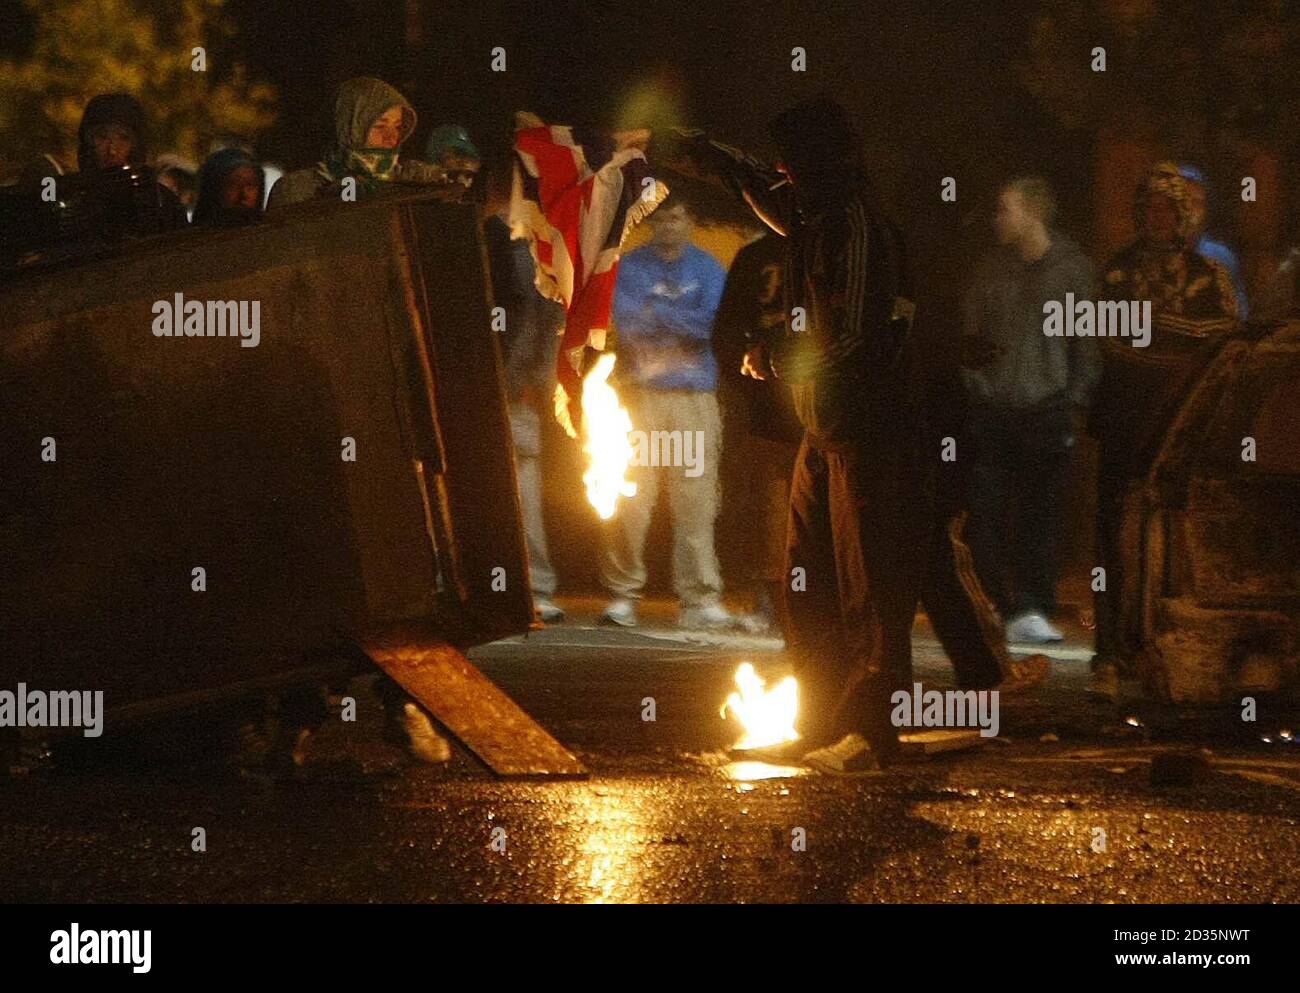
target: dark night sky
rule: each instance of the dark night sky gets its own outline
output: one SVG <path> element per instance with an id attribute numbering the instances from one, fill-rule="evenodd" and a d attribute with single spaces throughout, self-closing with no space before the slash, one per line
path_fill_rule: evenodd
<path id="1" fill-rule="evenodd" d="M 543 4 L 490 0 L 468 3 L 423 2 L 424 45 L 414 56 L 404 50 L 401 4 L 331 0 L 305 5 L 232 0 L 231 8 L 242 28 L 236 47 L 259 73 L 279 85 L 282 96 L 282 126 L 263 140 L 264 152 L 293 164 L 313 158 L 328 137 L 330 93 L 340 80 L 357 73 L 378 73 L 406 90 L 421 114 L 420 139 L 441 120 L 459 120 L 479 135 L 504 126 L 513 110 L 527 107 L 554 119 L 613 124 L 636 86 L 655 85 L 673 97 L 684 118 L 748 146 L 762 146 L 765 122 L 790 102 L 818 91 L 832 91 L 859 115 L 882 186 L 905 201 L 910 187 L 938 187 L 938 178 L 989 156 L 1015 166 L 1017 134 L 1007 134 L 1010 122 L 1026 123 L 1009 67 L 1022 48 L 1031 9 L 1028 4 L 825 2 L 814 4 L 717 2 L 628 2 L 612 4 L 555 0 Z M 808 50 L 808 72 L 791 72 L 790 51 L 797 44 Z M 490 51 L 499 44 L 507 51 L 507 72 L 489 70 Z M 1033 161 L 1030 149 L 1021 149 L 1020 160 Z"/>

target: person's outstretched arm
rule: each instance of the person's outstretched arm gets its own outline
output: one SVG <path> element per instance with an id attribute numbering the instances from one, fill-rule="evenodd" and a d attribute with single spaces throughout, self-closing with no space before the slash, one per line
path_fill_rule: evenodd
<path id="1" fill-rule="evenodd" d="M 737 148 L 715 141 L 699 130 L 676 128 L 655 132 L 649 151 L 649 159 L 690 177 L 721 186 L 747 203 L 762 221 L 779 234 L 786 235 L 789 231 L 794 208 L 793 190 L 774 168 Z"/>

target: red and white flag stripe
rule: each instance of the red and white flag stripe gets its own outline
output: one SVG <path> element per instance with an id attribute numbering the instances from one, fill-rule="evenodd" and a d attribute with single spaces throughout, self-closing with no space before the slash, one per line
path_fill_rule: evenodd
<path id="1" fill-rule="evenodd" d="M 581 417 L 581 382 L 587 349 L 603 350 L 608 329 L 621 246 L 631 228 L 655 209 L 669 191 L 651 176 L 642 149 L 604 136 L 577 134 L 571 127 L 546 125 L 532 114 L 517 114 L 515 141 L 516 157 L 509 222 L 516 233 L 527 233 L 536 263 L 536 285 L 543 295 L 565 304 L 566 321 L 557 362 L 556 416 L 569 434 L 576 437 Z"/>

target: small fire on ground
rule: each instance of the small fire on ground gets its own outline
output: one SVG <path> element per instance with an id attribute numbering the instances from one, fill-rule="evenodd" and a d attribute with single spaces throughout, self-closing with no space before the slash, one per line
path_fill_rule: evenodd
<path id="1" fill-rule="evenodd" d="M 750 662 L 740 664 L 734 679 L 739 690 L 731 692 L 720 711 L 724 719 L 729 712 L 741 724 L 744 734 L 733 748 L 740 750 L 768 747 L 796 740 L 800 737 L 794 729 L 798 706 L 797 683 L 793 676 L 787 676 L 769 690 Z"/>

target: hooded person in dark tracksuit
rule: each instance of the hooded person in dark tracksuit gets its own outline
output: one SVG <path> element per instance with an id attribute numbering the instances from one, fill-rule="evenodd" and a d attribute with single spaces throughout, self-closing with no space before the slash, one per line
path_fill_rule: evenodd
<path id="1" fill-rule="evenodd" d="M 740 451 L 726 477 L 740 480 L 726 502 L 741 521 L 762 521 L 758 536 L 763 552 L 757 562 L 775 605 L 783 605 L 784 561 L 790 478 L 803 431 L 793 410 L 788 385 L 774 379 L 761 382 L 740 375 L 744 354 L 760 341 L 771 341 L 787 324 L 780 292 L 784 240 L 771 232 L 741 250 L 733 261 L 718 318 L 714 344 L 720 367 L 728 373 L 719 380 L 734 392 L 726 423 L 735 426 L 738 437 L 731 444 Z M 1008 651 L 1000 616 L 975 572 L 972 554 L 964 536 L 968 520 L 960 477 L 951 463 L 939 467 L 930 554 L 920 596 L 926 615 L 952 665 L 959 689 L 997 689 L 1003 696 L 1032 689 L 1050 674 L 1050 661 L 1044 655 L 1012 656 Z M 961 386 L 941 380 L 931 383 L 927 412 L 934 447 L 948 431 L 939 426 L 950 409 L 952 392 Z M 752 559 L 752 544 L 745 549 Z"/>
<path id="2" fill-rule="evenodd" d="M 784 111 L 770 126 L 782 159 L 776 171 L 697 132 L 671 132 L 651 154 L 682 171 L 723 182 L 786 240 L 784 292 L 789 325 L 772 343 L 755 346 L 744 358 L 748 374 L 789 381 L 804 435 L 794 468 L 787 549 L 789 648 L 800 683 L 801 727 L 809 764 L 834 771 L 877 768 L 897 753 L 897 733 L 889 721 L 891 693 L 910 689 L 912 623 L 926 563 L 932 499 L 932 462 L 921 451 L 927 436 L 910 328 L 913 309 L 901 232 L 884 214 L 866 174 L 855 132 L 842 106 L 819 98 Z"/>
<path id="3" fill-rule="evenodd" d="M 0 235 L 6 250 L 0 254 L 0 266 L 69 257 L 184 227 L 187 223 L 186 211 L 172 191 L 160 183 L 157 171 L 149 167 L 149 130 L 143 106 L 128 92 L 95 95 L 86 105 L 78 129 L 77 173 L 69 173 L 54 156 L 45 155 L 25 167 L 17 185 L 8 189 L 0 209 Z M 58 197 L 47 196 L 51 185 Z"/>

